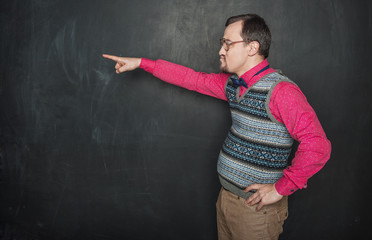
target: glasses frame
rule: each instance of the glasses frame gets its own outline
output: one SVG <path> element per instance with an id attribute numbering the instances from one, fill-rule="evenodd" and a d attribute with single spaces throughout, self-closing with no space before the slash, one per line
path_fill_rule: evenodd
<path id="1" fill-rule="evenodd" d="M 249 42 L 245 40 L 237 41 L 231 41 L 227 39 L 222 38 L 221 37 L 220 42 L 221 47 L 223 47 L 225 51 L 229 51 L 230 48 L 233 44 L 238 43 L 247 42 L 247 43 Z M 224 47 L 225 46 L 227 47 Z"/>

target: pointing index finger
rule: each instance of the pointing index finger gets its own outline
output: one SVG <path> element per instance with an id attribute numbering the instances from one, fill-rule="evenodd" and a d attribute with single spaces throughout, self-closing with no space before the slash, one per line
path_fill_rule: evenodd
<path id="1" fill-rule="evenodd" d="M 103 54 L 102 55 L 103 57 L 109 59 L 110 59 L 117 62 L 120 60 L 119 57 L 113 55 Z"/>

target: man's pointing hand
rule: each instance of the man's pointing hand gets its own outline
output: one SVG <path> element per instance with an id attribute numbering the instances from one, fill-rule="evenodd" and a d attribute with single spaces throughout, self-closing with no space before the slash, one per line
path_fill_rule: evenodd
<path id="1" fill-rule="evenodd" d="M 137 58 L 121 57 L 116 56 L 112 55 L 105 54 L 101 55 L 105 58 L 110 59 L 116 62 L 115 68 L 117 74 L 128 71 L 131 71 L 136 69 L 140 66 L 141 60 L 141 58 Z"/>

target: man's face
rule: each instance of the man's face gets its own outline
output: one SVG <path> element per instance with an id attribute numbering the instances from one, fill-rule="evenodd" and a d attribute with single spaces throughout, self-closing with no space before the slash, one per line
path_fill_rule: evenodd
<path id="1" fill-rule="evenodd" d="M 245 65 L 248 59 L 248 45 L 244 42 L 239 43 L 235 43 L 230 46 L 228 51 L 225 50 L 223 46 L 221 48 L 219 52 L 220 58 L 220 71 L 227 73 L 235 73 L 239 75 L 245 72 Z M 242 25 L 242 21 L 238 21 L 227 26 L 225 30 L 223 38 L 232 42 L 238 41 L 242 41 L 244 39 L 241 37 Z"/>

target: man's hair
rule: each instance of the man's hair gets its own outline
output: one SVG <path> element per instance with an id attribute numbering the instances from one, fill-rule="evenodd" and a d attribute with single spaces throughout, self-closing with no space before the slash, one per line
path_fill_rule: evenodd
<path id="1" fill-rule="evenodd" d="M 248 42 L 257 41 L 260 45 L 259 50 L 259 54 L 267 58 L 269 54 L 269 52 L 271 41 L 271 35 L 270 31 L 263 18 L 255 14 L 246 14 L 242 15 L 239 15 L 228 18 L 225 25 L 226 27 L 231 24 L 238 21 L 243 21 L 243 25 L 241 35 L 243 39 Z"/>

